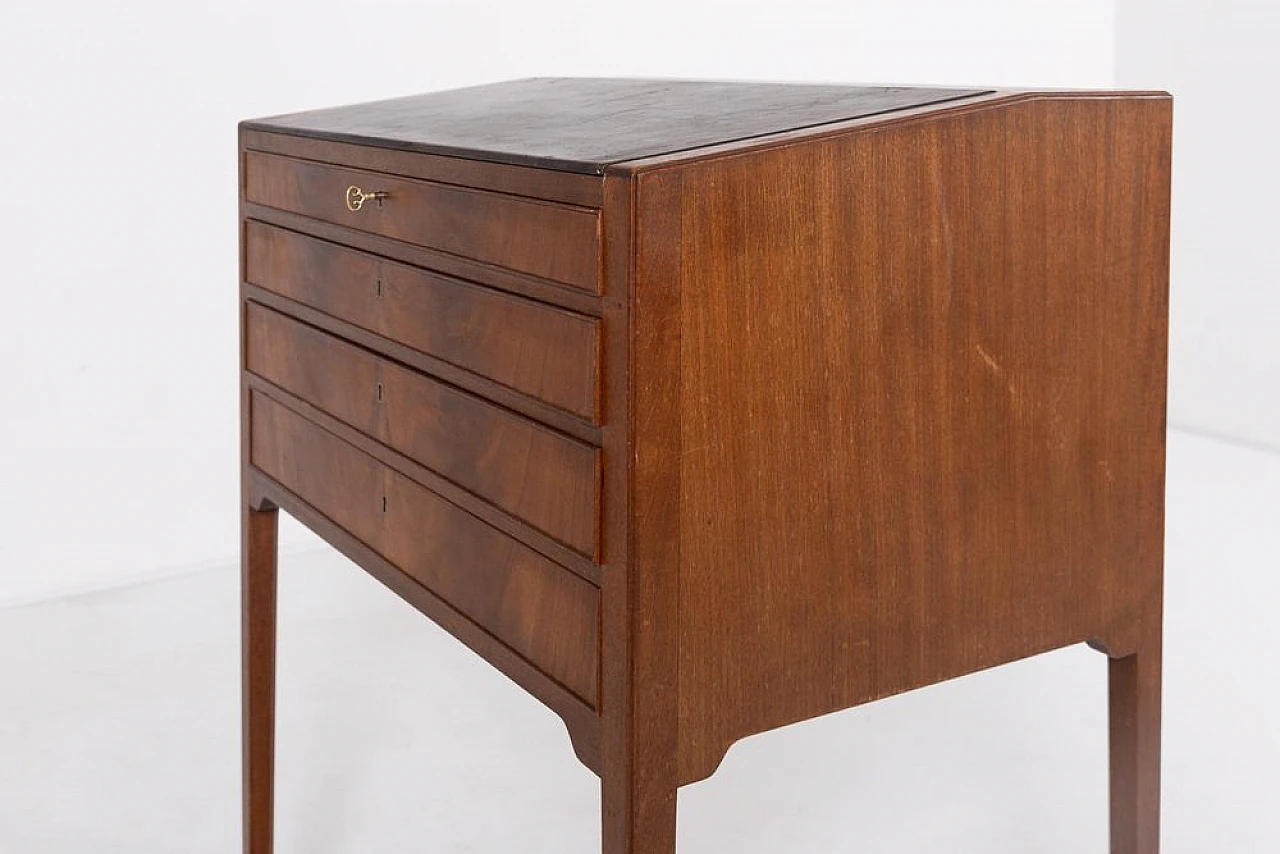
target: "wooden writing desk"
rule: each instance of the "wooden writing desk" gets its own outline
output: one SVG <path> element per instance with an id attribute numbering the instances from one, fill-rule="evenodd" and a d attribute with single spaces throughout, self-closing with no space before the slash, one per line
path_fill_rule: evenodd
<path id="1" fill-rule="evenodd" d="M 677 787 L 707 777 L 739 738 L 1071 644 L 1090 642 L 1110 655 L 1112 854 L 1155 854 L 1158 846 L 1164 416 L 1171 102 L 1165 93 L 1047 93 L 542 78 L 243 123 L 241 127 L 246 852 L 271 851 L 276 508 L 294 515 L 564 718 L 577 756 L 602 777 L 605 854 L 673 853 Z"/>

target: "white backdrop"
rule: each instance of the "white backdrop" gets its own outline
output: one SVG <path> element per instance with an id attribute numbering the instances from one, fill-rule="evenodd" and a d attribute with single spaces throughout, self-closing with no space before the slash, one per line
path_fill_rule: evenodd
<path id="1" fill-rule="evenodd" d="M 238 545 L 236 323 L 235 122 L 242 118 L 516 77 L 540 75 L 627 75 L 995 85 L 1106 86 L 1114 83 L 1114 4 L 1109 0 L 862 3 L 798 1 L 783 4 L 650 2 L 642 6 L 593 2 L 490 3 L 221 0 L 215 3 L 51 1 L 5 5 L 0 17 L 5 47 L 0 53 L 0 161 L 7 167 L 0 220 L 5 286 L 0 321 L 0 369 L 4 399 L 0 433 L 0 604 L 120 583 L 161 573 L 235 561 Z M 302 548 L 311 541 L 299 528 L 284 528 L 285 548 Z"/>
<path id="2" fill-rule="evenodd" d="M 1173 232 L 1171 283 L 1171 359 L 1170 420 L 1175 425 L 1267 446 L 1280 454 L 1280 239 L 1277 234 L 1280 172 L 1276 157 L 1280 125 L 1272 105 L 1280 79 L 1280 5 L 1262 0 L 1119 0 L 1117 82 L 1123 86 L 1165 88 L 1175 93 Z"/>

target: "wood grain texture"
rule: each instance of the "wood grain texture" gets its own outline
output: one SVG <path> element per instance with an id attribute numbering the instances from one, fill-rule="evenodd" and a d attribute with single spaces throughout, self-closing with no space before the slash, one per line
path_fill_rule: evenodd
<path id="1" fill-rule="evenodd" d="M 678 454 L 680 370 L 680 177 L 675 173 L 633 182 L 626 174 L 606 179 L 606 213 L 610 285 L 608 293 L 626 293 L 626 304 L 607 314 L 605 324 L 622 325 L 625 331 L 615 341 L 610 371 L 609 437 L 626 443 L 605 445 L 614 464 L 607 467 L 615 516 L 609 530 L 626 539 L 625 560 L 606 567 L 604 594 L 603 817 L 603 854 L 675 854 L 677 796 L 677 661 L 678 569 L 681 565 L 679 529 L 680 503 Z M 617 364 L 625 359 L 630 371 Z"/>
<path id="2" fill-rule="evenodd" d="M 489 190 L 585 207 L 598 208 L 602 206 L 603 182 L 600 176 L 571 173 L 408 151 L 370 145 L 360 145 L 275 132 L 252 130 L 245 126 L 240 131 L 242 149 L 348 166 L 383 173 Z"/>
<path id="3" fill-rule="evenodd" d="M 1093 100 L 1082 96 L 991 107 L 682 166 L 681 292 L 680 431 L 659 441 L 679 447 L 680 780 L 687 783 L 712 773 L 729 744 L 746 735 L 1098 636 L 1138 614 L 1160 588 L 1168 232 L 1169 101 L 1159 98 Z"/>
<path id="4" fill-rule="evenodd" d="M 598 705 L 599 589 L 263 395 L 254 394 L 251 409 L 251 464 L 302 498 L 307 503 L 556 680 L 588 704 Z"/>
<path id="5" fill-rule="evenodd" d="M 245 854 L 272 854 L 274 839 L 274 754 L 276 666 L 277 522 L 278 513 L 275 508 L 264 509 L 246 504 L 242 506 L 242 556 L 241 573 L 242 613 L 243 847 Z"/>
<path id="6" fill-rule="evenodd" d="M 246 281 L 490 379 L 586 419 L 598 420 L 598 320 L 296 233 L 253 221 L 245 223 Z"/>
<path id="7" fill-rule="evenodd" d="M 338 109 L 241 126 L 242 187 L 246 525 L 245 566 L 274 566 L 274 506 L 295 516 L 562 716 L 581 760 L 601 775 L 603 854 L 675 854 L 677 787 L 711 775 L 730 745 L 742 737 L 1085 640 L 1109 655 L 1112 854 L 1158 854 L 1164 435 L 1171 107 L 1164 93 L 944 93 L 922 90 L 592 80 L 574 109 L 598 119 L 559 128 L 571 83 L 526 81 L 487 92 Z M 246 852 L 266 854 L 270 833 L 270 734 L 266 573 L 246 571 L 246 759 Z M 373 176 L 393 197 L 361 222 L 343 206 L 342 191 Z M 531 107 L 504 125 L 503 99 Z M 468 134 L 488 141 L 473 151 L 455 145 Z"/>
<path id="8" fill-rule="evenodd" d="M 340 225 L 310 218 L 297 213 L 254 203 L 245 203 L 243 207 L 246 219 L 272 225 L 380 256 L 384 258 L 530 298 L 584 315 L 600 316 L 599 295 L 574 286 L 566 285 L 474 259 L 385 237 L 371 232 L 353 230 Z"/>
<path id="9" fill-rule="evenodd" d="M 597 587 L 601 585 L 601 567 L 591 559 L 515 516 L 503 511 L 492 504 L 419 463 L 259 376 L 250 374 L 247 379 L 248 390 L 271 398 L 388 467 L 400 473 L 474 516 L 585 579 Z"/>
<path id="10" fill-rule="evenodd" d="M 477 654 L 561 718 L 566 726 L 575 752 L 584 765 L 596 773 L 600 773 L 600 718 L 598 712 L 567 688 L 547 677 L 541 670 L 375 551 L 329 519 L 286 487 L 256 469 L 249 469 L 245 478 L 253 492 L 296 519 L 402 599 Z"/>
<path id="11" fill-rule="evenodd" d="M 599 251 L 598 214 L 594 210 L 473 189 L 250 151 L 245 153 L 245 200 L 350 228 L 460 255 L 595 292 L 599 289 Z M 348 186 L 389 194 L 382 203 L 370 202 L 357 211 L 348 210 L 345 198 Z"/>
<path id="12" fill-rule="evenodd" d="M 327 334 L 252 302 L 248 309 L 247 369 L 394 449 L 592 558 L 597 554 L 599 473 L 596 449 Z"/>
<path id="13" fill-rule="evenodd" d="M 347 322 L 250 284 L 244 288 L 246 299 L 301 320 L 306 324 L 346 339 L 369 351 L 374 352 L 485 398 L 513 411 L 532 418 L 559 431 L 590 444 L 600 445 L 602 431 L 600 427 L 535 399 L 395 341 L 370 332 Z"/>

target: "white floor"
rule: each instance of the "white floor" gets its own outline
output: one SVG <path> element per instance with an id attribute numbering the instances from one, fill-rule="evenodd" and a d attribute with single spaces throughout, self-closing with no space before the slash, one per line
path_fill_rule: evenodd
<path id="1" fill-rule="evenodd" d="M 599 832 L 597 780 L 575 762 L 559 720 L 340 557 L 322 553 L 287 561 L 282 568 L 278 851 L 282 854 L 398 854 L 410 852 L 595 853 Z M 1105 664 L 1102 656 L 1079 647 L 748 740 L 736 746 L 715 778 L 680 792 L 680 854 L 833 854 L 837 852 L 1065 854 L 1106 851 Z M 239 846 L 237 580 L 228 569 L 0 612 L 0 854 L 229 854 Z M 1169 458 L 1164 851 L 1168 854 L 1280 851 L 1279 631 L 1274 616 L 1280 596 L 1280 457 L 1175 432 Z"/>

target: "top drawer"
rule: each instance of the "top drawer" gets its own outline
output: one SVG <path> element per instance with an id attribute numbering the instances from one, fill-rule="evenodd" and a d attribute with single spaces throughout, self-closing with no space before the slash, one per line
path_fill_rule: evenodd
<path id="1" fill-rule="evenodd" d="M 247 201 L 518 271 L 595 293 L 599 293 L 600 268 L 599 213 L 591 209 L 268 154 L 248 150 L 244 164 Z M 386 195 L 360 202 L 357 193 Z"/>

